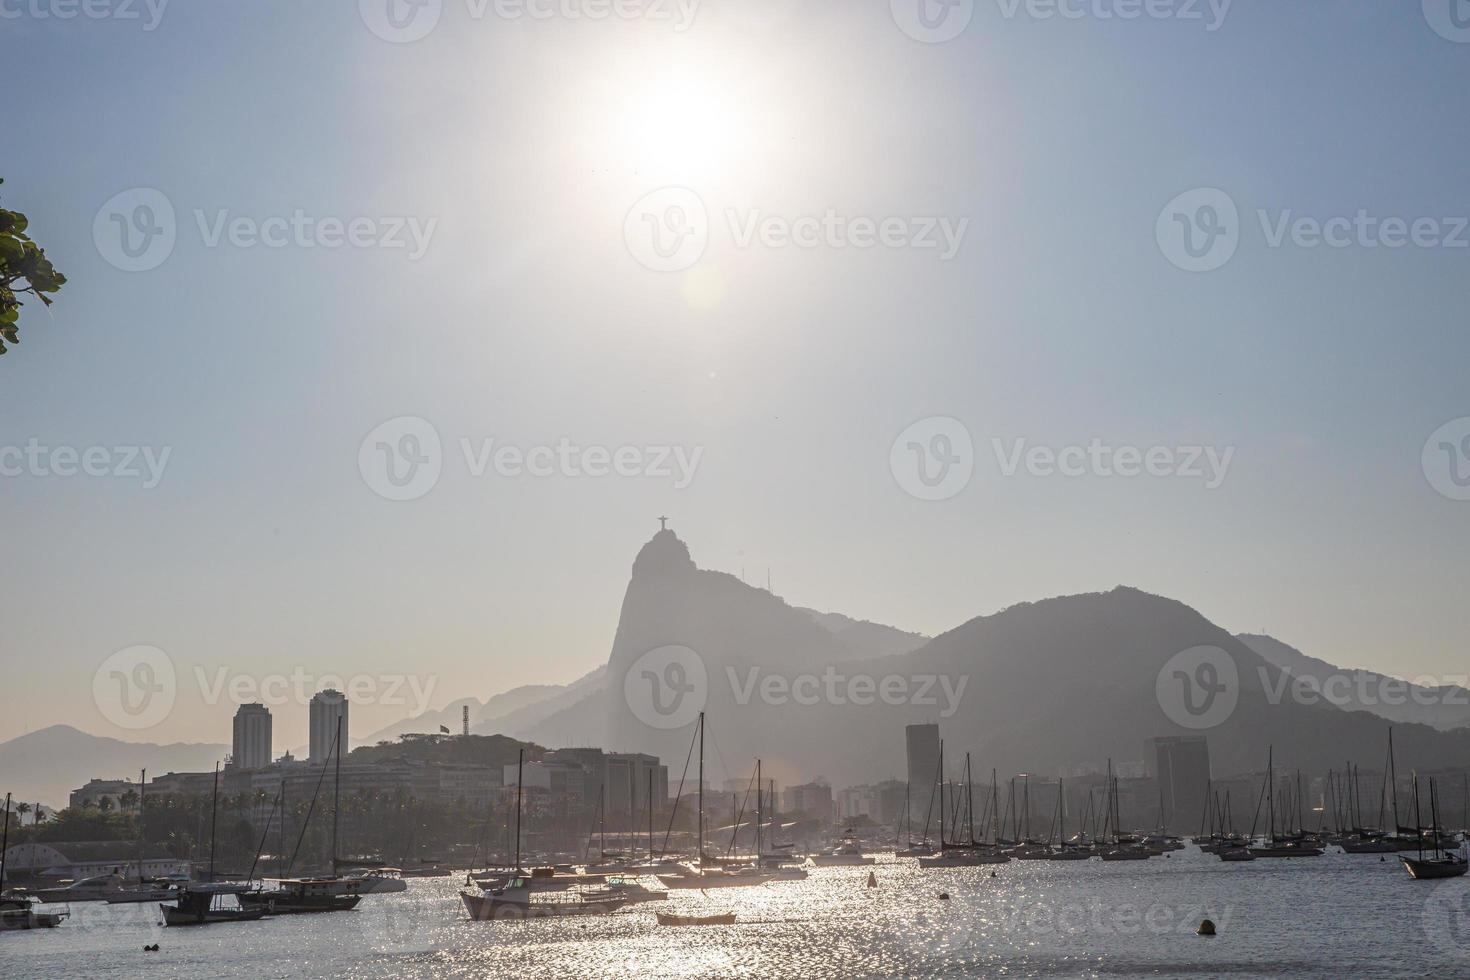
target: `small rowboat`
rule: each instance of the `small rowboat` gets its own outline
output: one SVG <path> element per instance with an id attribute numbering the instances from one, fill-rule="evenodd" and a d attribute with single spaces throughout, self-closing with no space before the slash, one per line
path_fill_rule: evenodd
<path id="1" fill-rule="evenodd" d="M 734 913 L 727 913 L 699 916 L 682 915 L 659 912 L 656 916 L 659 926 L 690 926 L 713 925 L 731 925 L 735 923 L 736 917 Z"/>

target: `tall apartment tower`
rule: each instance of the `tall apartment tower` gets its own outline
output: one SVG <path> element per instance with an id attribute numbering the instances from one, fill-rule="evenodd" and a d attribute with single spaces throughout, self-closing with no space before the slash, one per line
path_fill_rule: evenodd
<path id="1" fill-rule="evenodd" d="M 346 756 L 345 747 L 348 736 L 348 702 L 343 694 L 333 689 L 326 689 L 313 696 L 309 708 L 309 761 L 313 764 L 321 764 L 331 757 L 335 740 L 337 736 L 339 719 L 343 745 L 342 755 Z"/>
<path id="2" fill-rule="evenodd" d="M 233 726 L 232 764 L 236 769 L 247 770 L 260 769 L 269 766 L 272 760 L 272 714 L 262 703 L 240 704 L 234 717 Z"/>

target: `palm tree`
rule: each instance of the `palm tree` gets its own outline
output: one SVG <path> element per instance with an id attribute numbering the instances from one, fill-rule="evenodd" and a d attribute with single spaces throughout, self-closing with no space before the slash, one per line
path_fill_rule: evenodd
<path id="1" fill-rule="evenodd" d="M 102 796 L 98 805 L 100 810 L 105 813 L 110 812 L 114 807 L 113 798 L 109 796 Z"/>
<path id="2" fill-rule="evenodd" d="M 130 812 L 137 807 L 139 797 L 138 792 L 130 788 L 121 796 L 119 801 L 124 812 Z"/>
<path id="3" fill-rule="evenodd" d="M 16 812 L 19 816 L 19 823 L 23 825 L 25 815 L 33 810 L 30 804 L 24 802 L 20 802 L 15 805 Z"/>

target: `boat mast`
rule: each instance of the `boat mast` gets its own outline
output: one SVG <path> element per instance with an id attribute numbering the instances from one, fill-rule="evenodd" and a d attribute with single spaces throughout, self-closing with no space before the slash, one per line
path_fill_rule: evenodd
<path id="1" fill-rule="evenodd" d="M 1274 844 L 1276 827 L 1274 820 L 1274 745 L 1268 748 L 1268 778 L 1267 782 L 1268 796 L 1268 832 Z"/>
<path id="2" fill-rule="evenodd" d="M 140 771 L 138 812 L 139 844 L 137 862 L 137 870 L 138 880 L 141 885 L 144 881 L 143 868 L 143 857 L 145 849 L 145 832 L 144 819 L 146 811 L 145 806 L 146 780 L 146 768 Z"/>
<path id="3" fill-rule="evenodd" d="M 967 794 L 966 813 L 969 841 L 971 845 L 975 843 L 973 828 L 973 781 L 971 771 L 971 760 L 969 751 L 966 755 L 965 777 Z"/>
<path id="4" fill-rule="evenodd" d="M 763 814 L 762 809 L 762 778 L 761 761 L 758 757 L 756 771 L 756 854 L 757 868 L 759 868 L 762 857 L 762 847 L 761 824 Z"/>
<path id="5" fill-rule="evenodd" d="M 282 778 L 279 795 L 281 808 L 281 825 L 279 829 L 279 843 L 280 851 L 277 862 L 278 876 L 284 877 L 285 863 L 285 851 L 287 812 L 286 780 Z"/>
<path id="6" fill-rule="evenodd" d="M 1065 807 L 1064 778 L 1059 776 L 1058 783 L 1058 843 L 1064 847 L 1066 843 L 1065 830 Z"/>
<path id="7" fill-rule="evenodd" d="M 1389 778 L 1392 789 L 1392 809 L 1395 827 L 1394 832 L 1396 838 L 1399 834 L 1399 817 L 1396 780 L 1396 771 L 1393 744 L 1393 729 L 1389 727 Z"/>
<path id="8" fill-rule="evenodd" d="M 650 864 L 654 862 L 653 839 L 654 805 L 654 772 L 651 766 L 647 772 L 647 784 L 648 830 L 649 858 Z"/>
<path id="9" fill-rule="evenodd" d="M 943 740 L 940 740 L 939 749 L 938 775 L 940 802 L 940 810 L 939 827 L 942 852 L 946 841 L 944 820 L 945 810 L 944 789 L 943 746 Z"/>
<path id="10" fill-rule="evenodd" d="M 208 880 L 214 882 L 215 854 L 215 838 L 217 815 L 219 763 L 216 763 L 213 782 L 211 824 L 211 838 Z"/>
<path id="11" fill-rule="evenodd" d="M 3 821 L 3 832 L 0 832 L 0 894 L 3 894 L 5 871 L 5 857 L 8 846 L 8 825 L 11 806 L 11 794 L 7 792 Z"/>
<path id="12" fill-rule="evenodd" d="M 522 802 L 524 749 L 522 746 L 518 753 L 516 809 L 514 855 L 514 870 L 520 873 L 521 814 Z"/>
<path id="13" fill-rule="evenodd" d="M 332 833 L 332 875 L 336 876 L 338 872 L 339 860 L 338 835 L 340 807 L 340 776 L 342 720 L 340 714 L 336 720 L 334 775 L 333 816 Z"/>
<path id="14" fill-rule="evenodd" d="M 704 823 L 703 800 L 704 778 L 704 711 L 699 713 L 699 750 L 697 807 L 698 811 L 697 822 L 697 856 L 698 864 L 702 867 L 705 858 L 704 847 Z"/>
<path id="15" fill-rule="evenodd" d="M 1417 779 L 1417 771 L 1411 774 L 1411 785 L 1414 796 L 1415 825 L 1419 860 L 1423 861 L 1423 835 L 1422 820 L 1420 808 L 1420 797 Z"/>

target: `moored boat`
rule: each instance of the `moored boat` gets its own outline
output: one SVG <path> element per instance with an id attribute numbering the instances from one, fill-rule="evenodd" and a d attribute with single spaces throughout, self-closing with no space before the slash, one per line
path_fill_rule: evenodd
<path id="1" fill-rule="evenodd" d="M 700 916 L 665 913 L 660 912 L 656 914 L 659 926 L 686 926 L 731 925 L 736 923 L 736 913 L 720 913 Z"/>
<path id="2" fill-rule="evenodd" d="M 159 904 L 166 926 L 190 926 L 259 920 L 268 914 L 266 907 L 253 907 L 245 903 L 245 897 L 255 890 L 251 885 L 232 883 L 196 883 L 181 889 L 174 904 Z M 232 905 L 222 900 L 232 896 L 237 902 Z"/>

